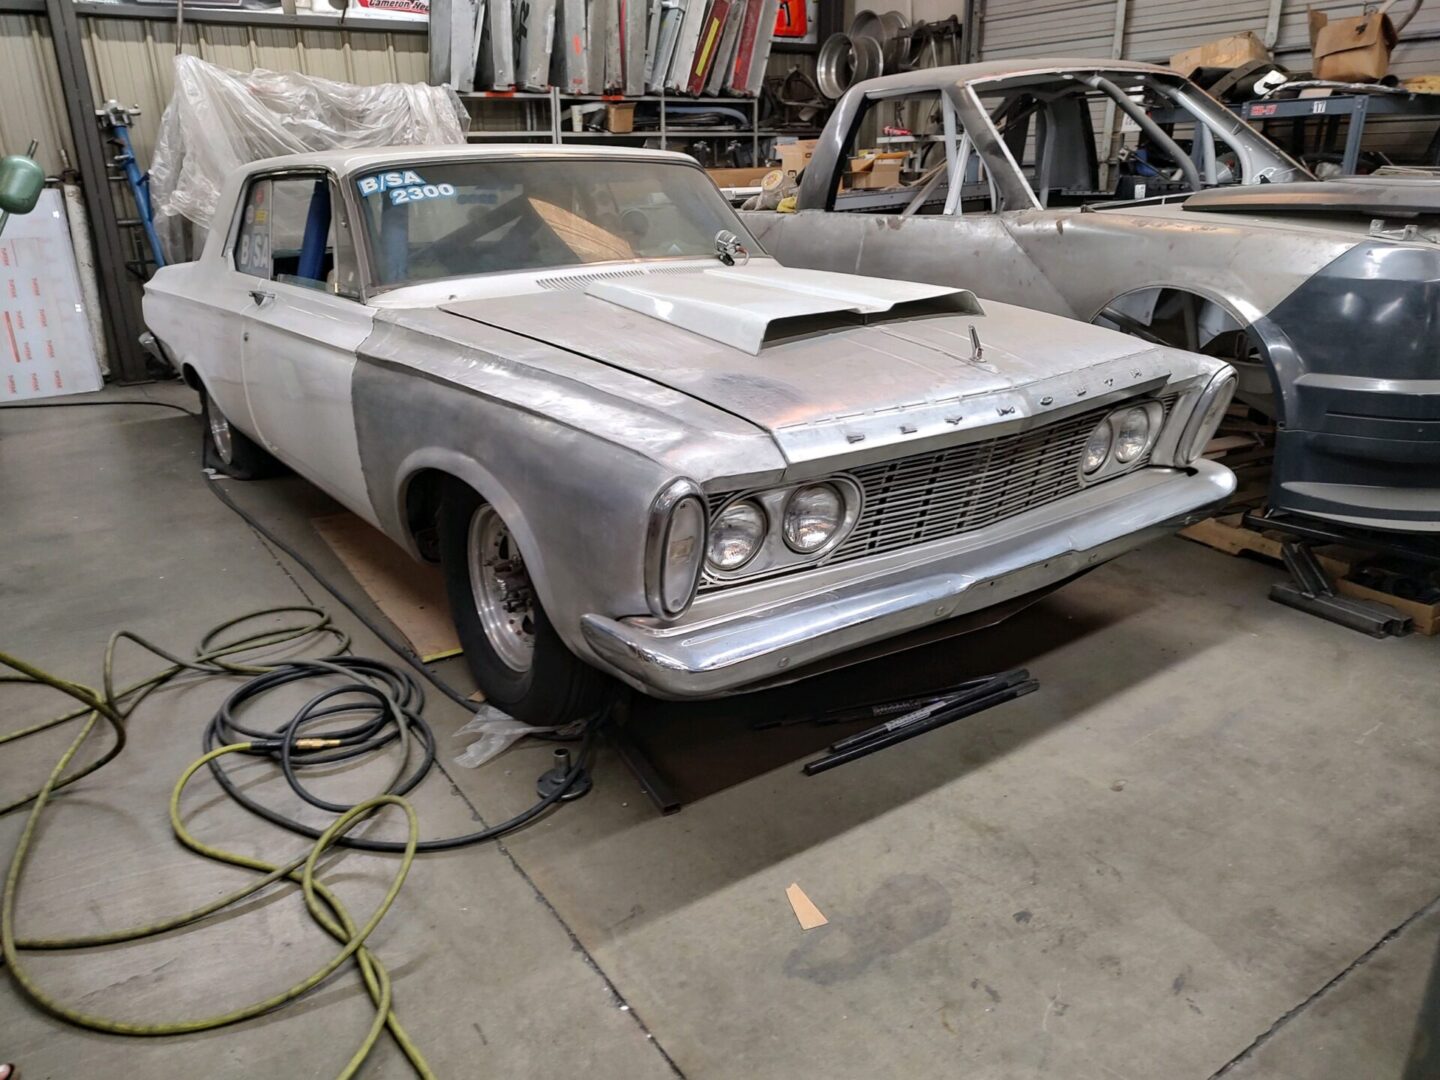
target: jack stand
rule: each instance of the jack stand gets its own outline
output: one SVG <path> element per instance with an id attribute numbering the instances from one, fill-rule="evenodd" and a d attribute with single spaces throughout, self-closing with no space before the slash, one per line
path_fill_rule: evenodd
<path id="1" fill-rule="evenodd" d="M 547 797 L 565 785 L 566 780 L 575 769 L 568 748 L 560 747 L 553 751 L 553 767 L 541 775 L 537 782 L 537 792 L 542 798 Z M 587 769 L 579 767 L 574 779 L 558 800 L 564 802 L 579 799 L 589 792 L 593 785 L 592 779 Z"/>
<path id="2" fill-rule="evenodd" d="M 1331 586 L 1309 543 L 1299 540 L 1286 539 L 1282 544 L 1282 559 L 1294 582 L 1273 584 L 1269 594 L 1271 600 L 1317 616 L 1380 639 L 1407 634 L 1411 631 L 1411 619 L 1387 605 L 1337 595 Z"/>
<path id="3" fill-rule="evenodd" d="M 651 760 L 625 730 L 630 711 L 630 696 L 626 693 L 615 702 L 612 711 L 612 722 L 608 725 L 607 732 L 612 746 L 640 785 L 642 790 L 662 815 L 669 815 L 678 812 L 683 805 L 671 786 L 660 774 Z"/>

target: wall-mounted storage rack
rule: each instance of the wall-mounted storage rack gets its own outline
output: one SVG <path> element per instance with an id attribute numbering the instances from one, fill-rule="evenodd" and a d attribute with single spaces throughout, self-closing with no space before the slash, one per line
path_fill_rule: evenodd
<path id="1" fill-rule="evenodd" d="M 554 87 L 544 92 L 479 91 L 459 94 L 464 101 L 490 104 L 515 103 L 520 120 L 520 127 L 492 128 L 472 128 L 468 136 L 471 141 L 508 140 L 543 140 L 552 144 L 583 143 L 598 140 L 639 140 L 658 139 L 661 149 L 698 139 L 727 140 L 750 140 L 754 160 L 760 160 L 760 140 L 778 136 L 815 137 L 820 129 L 760 129 L 758 97 L 697 97 L 661 94 L 636 96 L 567 94 Z M 658 104 L 659 126 L 624 132 L 573 130 L 569 113 L 570 106 L 595 103 L 612 104 Z M 746 126 L 734 128 L 701 127 L 687 124 L 668 115 L 671 108 L 708 105 L 743 112 L 749 120 Z"/>

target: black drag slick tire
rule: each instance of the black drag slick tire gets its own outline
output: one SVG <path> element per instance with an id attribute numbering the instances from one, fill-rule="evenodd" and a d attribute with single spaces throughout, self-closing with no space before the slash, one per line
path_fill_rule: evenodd
<path id="1" fill-rule="evenodd" d="M 525 651 L 506 641 L 504 628 L 496 629 L 493 615 L 488 632 L 475 579 L 486 571 L 476 565 L 474 532 L 501 536 L 499 554 L 505 563 L 524 562 L 501 519 L 472 488 L 457 481 L 449 484 L 442 499 L 438 524 L 441 561 L 452 617 L 470 669 L 487 702 L 519 720 L 538 726 L 566 724 L 597 713 L 613 684 L 610 679 L 575 656 L 557 634 L 536 595 L 522 623 L 527 636 L 534 640 L 527 662 L 516 657 Z"/>

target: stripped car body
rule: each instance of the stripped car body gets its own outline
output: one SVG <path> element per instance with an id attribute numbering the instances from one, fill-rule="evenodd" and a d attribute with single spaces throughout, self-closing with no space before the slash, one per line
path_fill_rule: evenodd
<path id="1" fill-rule="evenodd" d="M 1274 416 L 1278 431 L 1271 503 L 1275 508 L 1372 528 L 1423 532 L 1440 531 L 1440 324 L 1434 317 L 1440 269 L 1440 186 L 1426 180 L 1353 178 L 1322 183 L 1188 80 L 1165 68 L 1123 61 L 1023 59 L 917 71 L 858 84 L 838 103 L 799 186 L 796 214 L 748 213 L 742 217 L 772 255 L 787 265 L 974 287 L 985 296 L 1116 328 L 1226 358 L 1241 370 L 1241 398 Z M 932 101 L 945 161 L 924 182 L 892 191 L 838 190 L 849 152 L 871 133 L 872 115 L 887 119 L 906 101 Z M 1102 183 L 1093 112 L 1104 106 L 1138 128 L 1145 155 L 1125 151 L 1117 180 Z"/>
<path id="2" fill-rule="evenodd" d="M 230 230 L 215 229 L 201 260 L 159 272 L 146 288 L 145 319 L 168 357 L 235 427 L 421 558 L 437 485 L 465 484 L 505 523 L 544 615 L 570 653 L 644 691 L 673 698 L 714 695 L 804 674 L 806 667 L 1050 587 L 1158 535 L 1229 496 L 1234 475 L 1198 455 L 1234 385 L 1232 369 L 1213 359 L 977 299 L 961 289 L 788 269 L 761 254 L 702 170 L 680 154 L 525 147 L 305 155 L 259 163 L 232 181 L 222 201 L 236 210 Z M 237 268 L 259 181 L 300 178 L 327 192 L 333 248 L 301 284 L 273 267 L 304 265 L 266 238 L 271 278 Z M 396 239 L 442 211 L 479 221 L 452 249 L 488 271 L 407 277 L 396 256 L 446 261 L 447 236 Z M 704 561 L 713 526 L 742 501 L 767 522 L 744 566 L 725 572 Z M 407 171 L 423 187 L 459 189 L 454 204 L 410 217 L 367 205 L 366 182 Z M 799 553 L 781 533 L 797 491 L 818 487 L 844 509 L 824 543 Z M 1089 475 L 1080 470 L 1086 443 L 1116 408 L 1144 411 L 1147 434 L 1127 461 L 1115 450 Z M 567 174 L 603 188 L 611 169 L 629 205 L 573 215 L 533 192 Z M 680 251 L 684 230 L 668 225 L 659 257 L 639 237 L 677 206 L 708 231 L 716 220 L 736 231 L 709 256 Z M 559 235 L 581 256 L 518 269 L 494 268 L 551 246 Z M 486 177 L 528 167 L 535 187 L 507 202 Z M 370 220 L 353 238 L 355 295 L 344 297 L 348 225 Z M 681 514 L 700 520 L 699 556 L 677 538 Z M 511 214 L 495 244 L 475 246 L 499 212 Z M 608 257 L 622 235 L 635 242 L 630 258 Z M 645 186 L 674 193 L 673 206 Z"/>

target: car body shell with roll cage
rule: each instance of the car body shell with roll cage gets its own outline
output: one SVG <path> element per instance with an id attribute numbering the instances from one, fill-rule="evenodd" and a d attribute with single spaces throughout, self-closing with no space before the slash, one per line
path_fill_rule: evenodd
<path id="1" fill-rule="evenodd" d="M 1231 368 L 1211 358 L 977 299 L 961 289 L 784 268 L 762 253 L 692 159 L 661 152 L 520 147 L 410 148 L 300 155 L 256 163 L 230 180 L 201 258 L 161 270 L 145 288 L 145 319 L 160 349 L 238 433 L 304 476 L 419 558 L 435 556 L 431 537 L 458 485 L 478 506 L 453 608 L 492 570 L 504 577 L 503 618 L 533 600 L 568 655 L 654 695 L 704 697 L 790 679 L 892 645 L 912 632 L 987 620 L 1209 509 L 1234 489 L 1234 475 L 1198 455 L 1235 383 Z M 721 570 L 707 562 L 712 527 L 739 503 L 762 527 L 743 566 Z M 818 546 L 800 552 L 784 537 L 800 488 L 828 510 Z M 307 202 L 302 240 L 279 239 L 280 194 L 294 181 Z M 484 563 L 497 514 L 512 548 Z M 388 178 L 420 202 L 397 211 Z M 1127 444 L 1113 427 L 1142 432 Z"/>
<path id="2" fill-rule="evenodd" d="M 983 296 L 1104 325 L 1224 357 L 1241 369 L 1241 398 L 1269 413 L 1278 423 L 1271 507 L 1363 527 L 1421 533 L 1440 531 L 1440 321 L 1435 318 L 1440 267 L 1440 184 L 1425 180 L 1353 178 L 1320 182 L 1190 81 L 1165 68 L 1132 62 L 1085 59 L 1012 59 L 887 76 L 853 86 L 838 103 L 800 182 L 794 213 L 749 212 L 741 215 L 769 252 L 787 265 L 971 287 Z M 931 102 L 945 163 L 907 187 L 887 191 L 842 188 L 849 155 L 880 131 L 873 120 L 907 99 Z M 1094 131 L 1102 108 L 1137 130 L 1144 152 L 1120 154 L 1121 177 L 1104 183 Z"/>

